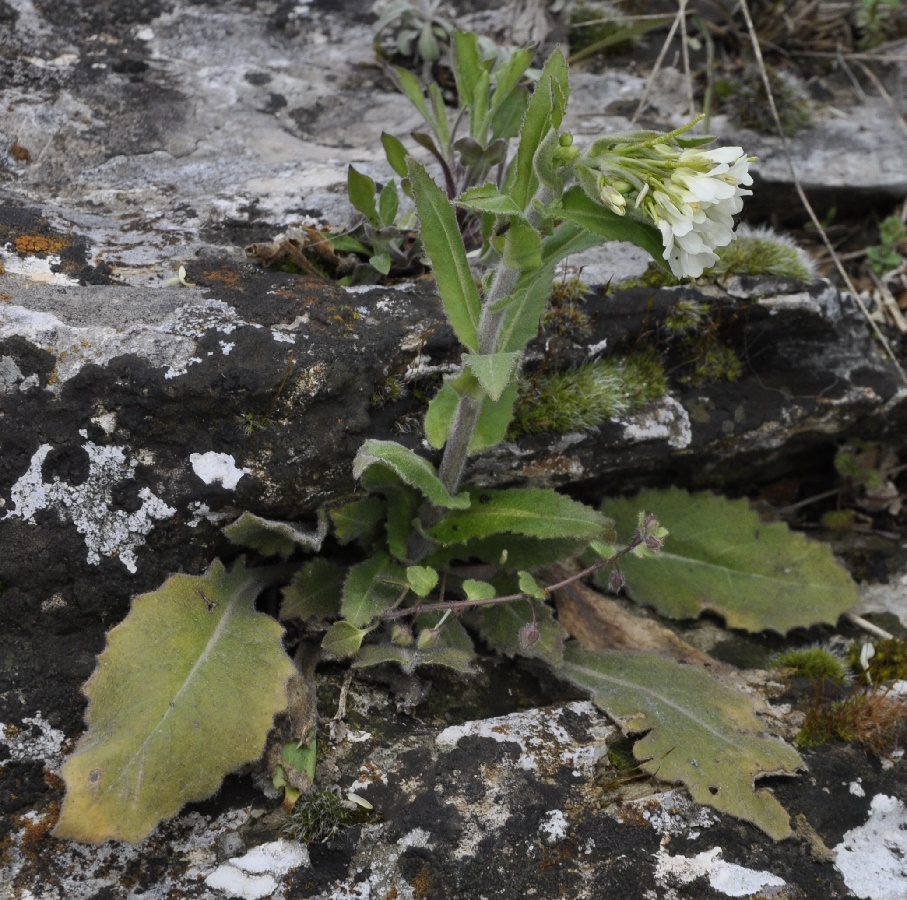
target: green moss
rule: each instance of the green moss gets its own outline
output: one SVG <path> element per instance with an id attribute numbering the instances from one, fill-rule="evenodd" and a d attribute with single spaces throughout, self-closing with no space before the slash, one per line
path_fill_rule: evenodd
<path id="1" fill-rule="evenodd" d="M 796 670 L 797 674 L 816 679 L 829 679 L 839 683 L 846 682 L 849 673 L 846 662 L 832 651 L 824 647 L 816 646 L 789 650 L 779 654 L 768 664 L 773 668 L 788 668 Z"/>
<path id="2" fill-rule="evenodd" d="M 868 662 L 868 674 L 874 685 L 899 680 L 907 680 L 907 641 L 897 638 L 892 638 L 872 642 L 875 652 Z M 848 656 L 848 662 L 855 671 L 862 675 L 864 671 L 860 661 L 862 642 L 855 642 L 851 646 Z"/>
<path id="3" fill-rule="evenodd" d="M 404 387 L 400 380 L 392 376 L 387 376 L 381 384 L 377 387 L 370 400 L 372 406 L 378 407 L 397 400 L 403 395 Z"/>
<path id="4" fill-rule="evenodd" d="M 774 275 L 809 280 L 813 273 L 813 266 L 808 256 L 790 239 L 769 229 L 752 229 L 742 226 L 738 230 L 737 238 L 730 244 L 715 251 L 720 261 L 707 271 L 707 275 L 718 276 L 731 274 L 736 275 Z"/>
<path id="5" fill-rule="evenodd" d="M 702 343 L 705 344 L 694 358 L 692 372 L 680 379 L 682 383 L 695 387 L 710 383 L 732 382 L 739 379 L 743 371 L 743 364 L 734 350 L 730 347 L 718 343 L 710 342 L 710 337 L 706 336 Z"/>
<path id="6" fill-rule="evenodd" d="M 511 431 L 511 438 L 524 434 L 549 432 L 566 433 L 590 430 L 605 421 L 625 414 L 664 395 L 667 389 L 667 380 L 660 360 L 654 352 L 645 352 L 624 358 L 599 360 L 571 371 L 554 374 L 538 373 L 522 378 Z"/>
<path id="7" fill-rule="evenodd" d="M 326 842 L 348 826 L 356 816 L 356 812 L 345 805 L 337 787 L 326 787 L 299 799 L 282 831 L 302 843 Z"/>
<path id="8" fill-rule="evenodd" d="M 855 521 L 855 514 L 853 510 L 831 510 L 822 514 L 820 521 L 822 527 L 835 532 L 847 532 L 853 529 Z"/>

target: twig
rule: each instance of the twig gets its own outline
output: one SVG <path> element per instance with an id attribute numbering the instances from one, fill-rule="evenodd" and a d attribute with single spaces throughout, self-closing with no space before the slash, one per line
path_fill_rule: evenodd
<path id="1" fill-rule="evenodd" d="M 535 599 L 525 592 L 518 592 L 514 594 L 483 599 L 447 601 L 404 608 L 392 608 L 381 614 L 379 618 L 385 621 L 437 611 L 460 611 L 472 608 Z M 597 561 L 581 571 L 543 589 L 546 596 L 605 567 L 613 564 L 643 543 L 644 539 L 638 532 L 627 545 L 609 558 Z"/>
<path id="2" fill-rule="evenodd" d="M 857 627 L 878 638 L 885 640 L 893 639 L 894 635 L 870 622 L 864 618 L 853 613 L 845 613 L 844 618 Z"/>

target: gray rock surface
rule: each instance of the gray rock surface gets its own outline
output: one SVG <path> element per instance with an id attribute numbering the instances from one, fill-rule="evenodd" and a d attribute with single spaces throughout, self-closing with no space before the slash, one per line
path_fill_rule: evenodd
<path id="1" fill-rule="evenodd" d="M 245 509 L 270 517 L 307 518 L 324 498 L 353 489 L 350 461 L 364 437 L 397 437 L 418 445 L 419 389 L 460 359 L 429 281 L 353 292 L 257 265 L 243 256 L 243 245 L 272 238 L 294 221 L 349 222 L 344 173 L 350 163 L 379 178 L 388 174 L 376 137 L 381 130 L 405 134 L 417 119 L 374 67 L 369 18 L 356 3 L 138 0 L 107 3 L 0 1 L 0 386 L 0 812 L 0 887 L 15 897 L 77 898 L 150 896 L 221 897 L 208 878 L 235 855 L 215 855 L 215 837 L 235 849 L 240 824 L 257 821 L 256 801 L 237 795 L 182 817 L 138 849 L 62 847 L 45 836 L 60 789 L 53 777 L 64 747 L 82 728 L 80 685 L 91 673 L 107 629 L 123 618 L 132 595 L 155 588 L 172 571 L 200 572 L 227 547 L 218 527 Z M 623 247 L 583 259 L 593 284 L 583 306 L 592 324 L 580 342 L 545 336 L 530 349 L 531 364 L 569 365 L 643 344 L 680 300 L 708 301 L 718 310 L 716 332 L 744 363 L 739 381 L 695 386 L 676 383 L 663 401 L 588 434 L 524 437 L 473 463 L 472 477 L 481 484 L 541 483 L 598 493 L 645 483 L 734 486 L 783 474 L 804 460 L 827 461 L 841 437 L 888 436 L 903 445 L 907 394 L 852 303 L 828 284 L 735 279 L 713 288 L 636 289 L 605 296 L 595 285 L 642 273 L 646 260 Z M 410 734 L 367 750 L 389 780 L 363 789 L 382 817 L 324 850 L 311 849 L 311 868 L 267 872 L 285 896 L 473 896 L 480 879 L 489 878 L 489 896 L 555 895 L 592 896 L 602 883 L 636 896 L 727 896 L 711 882 L 721 860 L 766 876 L 746 890 L 810 890 L 807 841 L 775 847 L 729 821 L 698 844 L 705 811 L 685 811 L 681 837 L 598 810 L 581 814 L 587 784 L 562 759 L 541 777 L 522 767 L 516 745 L 468 735 L 453 743 L 409 723 Z M 830 108 L 794 145 L 804 182 L 839 192 L 857 185 L 869 195 L 902 191 L 907 183 L 901 132 L 872 136 L 874 108 L 862 103 L 840 118 Z M 625 126 L 643 78 L 614 72 L 575 76 L 571 120 L 579 141 Z M 904 791 L 882 772 L 865 770 L 866 797 L 842 818 L 812 822 L 830 848 L 867 822 L 874 796 L 884 796 L 877 815 L 897 816 Z M 762 182 L 781 192 L 787 179 L 776 144 L 753 134 L 730 134 L 763 159 Z M 820 875 L 822 897 L 867 896 L 825 863 Z M 571 740 L 587 747 L 601 720 L 586 708 Z M 676 126 L 669 97 L 656 97 L 649 115 Z M 279 837 L 246 829 L 248 851 Z M 164 286 L 182 264 L 193 287 Z M 816 783 L 840 793 L 838 770 Z M 697 861 L 681 871 L 677 848 Z"/>

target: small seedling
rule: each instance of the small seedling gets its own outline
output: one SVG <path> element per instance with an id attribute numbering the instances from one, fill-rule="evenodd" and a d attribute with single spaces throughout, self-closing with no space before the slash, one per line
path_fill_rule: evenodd
<path id="1" fill-rule="evenodd" d="M 866 248 L 866 257 L 868 265 L 878 277 L 882 277 L 892 270 L 899 268 L 904 264 L 904 257 L 901 251 L 907 248 L 907 227 L 899 216 L 892 215 L 884 219 L 879 226 L 879 232 L 880 244 Z"/>

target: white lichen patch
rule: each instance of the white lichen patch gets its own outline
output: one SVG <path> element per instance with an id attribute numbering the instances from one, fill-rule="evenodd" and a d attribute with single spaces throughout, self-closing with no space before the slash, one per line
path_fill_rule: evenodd
<path id="1" fill-rule="evenodd" d="M 845 833 L 841 842 L 834 848 L 835 862 L 848 888 L 858 897 L 870 900 L 907 900 L 907 806 L 895 797 L 879 794 L 873 798 L 866 823 Z"/>
<path id="2" fill-rule="evenodd" d="M 52 449 L 51 444 L 42 444 L 33 456 L 28 469 L 11 488 L 10 499 L 13 505 L 6 515 L 34 523 L 36 512 L 53 508 L 64 522 L 70 522 L 84 538 L 88 550 L 87 563 L 97 566 L 102 557 L 118 558 L 132 574 L 137 570 L 136 552 L 152 529 L 155 522 L 175 515 L 176 511 L 144 486 L 137 493 L 142 505 L 132 512 L 114 508 L 113 491 L 121 483 L 132 479 L 138 461 L 128 457 L 124 448 L 113 446 L 99 446 L 86 439 L 82 446 L 89 459 L 89 470 L 86 480 L 76 485 L 63 481 L 56 474 L 50 482 L 45 482 L 42 471 L 43 463 Z"/>
<path id="3" fill-rule="evenodd" d="M 244 900 L 256 900 L 273 897 L 278 888 L 281 877 L 296 868 L 310 865 L 307 849 L 295 841 L 279 840 L 258 846 L 241 857 L 233 857 L 225 864 L 219 866 L 204 879 L 209 887 L 223 892 L 232 897 L 238 897 Z"/>
<path id="4" fill-rule="evenodd" d="M 219 483 L 228 490 L 233 490 L 244 475 L 249 474 L 251 470 L 245 467 L 241 469 L 237 467 L 234 458 L 229 454 L 210 451 L 202 454 L 196 453 L 190 454 L 190 462 L 195 473 L 205 484 Z"/>
<path id="5" fill-rule="evenodd" d="M 66 739 L 62 732 L 54 728 L 43 717 L 39 710 L 34 716 L 24 718 L 21 725 L 17 726 L 0 723 L 0 742 L 8 752 L 8 758 L 14 761 L 44 760 L 47 766 L 55 769 L 60 765 L 62 758 L 62 749 Z"/>
<path id="6" fill-rule="evenodd" d="M 618 813 L 618 819 L 635 821 L 639 815 L 644 819 L 661 835 L 682 835 L 694 839 L 699 838 L 700 830 L 711 827 L 718 819 L 708 808 L 696 804 L 683 790 L 671 790 L 633 800 L 625 800 L 622 806 L 622 814 Z"/>
<path id="7" fill-rule="evenodd" d="M 516 767 L 529 771 L 538 771 L 552 766 L 571 765 L 574 776 L 579 777 L 589 773 L 597 760 L 607 752 L 607 745 L 604 740 L 593 737 L 591 743 L 579 746 L 560 721 L 566 711 L 589 720 L 590 725 L 597 724 L 601 718 L 591 701 L 571 702 L 566 707 L 537 709 L 515 713 L 505 716 L 469 722 L 444 729 L 436 738 L 436 744 L 442 748 L 454 748 L 463 737 L 486 737 L 501 742 L 515 742 L 522 750 Z"/>
<path id="8" fill-rule="evenodd" d="M 567 821 L 562 811 L 556 809 L 546 813 L 539 825 L 539 831 L 545 841 L 549 844 L 554 844 L 567 837 L 568 829 Z"/>
<path id="9" fill-rule="evenodd" d="M 775 888 L 783 888 L 787 884 L 784 880 L 768 872 L 753 870 L 723 861 L 721 848 L 714 848 L 691 857 L 672 856 L 663 848 L 656 854 L 656 879 L 665 887 L 686 884 L 703 877 L 707 878 L 712 889 L 731 897 L 743 897 Z"/>
<path id="10" fill-rule="evenodd" d="M 78 286 L 78 280 L 61 272 L 53 272 L 52 267 L 59 267 L 61 261 L 59 255 L 51 253 L 36 255 L 28 255 L 20 256 L 11 245 L 7 244 L 0 252 L 0 259 L 5 274 L 22 276 L 32 283 L 38 283 L 71 286 Z"/>
<path id="11" fill-rule="evenodd" d="M 624 427 L 625 441 L 633 443 L 654 440 L 666 440 L 673 449 L 682 449 L 692 444 L 692 432 L 690 419 L 688 413 L 678 401 L 669 396 L 664 396 L 655 408 L 647 408 L 618 420 Z"/>

